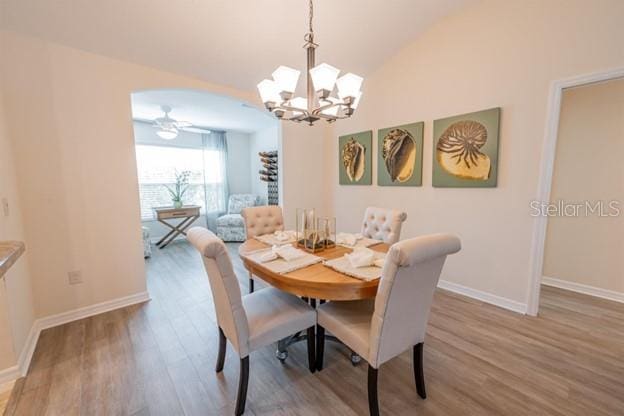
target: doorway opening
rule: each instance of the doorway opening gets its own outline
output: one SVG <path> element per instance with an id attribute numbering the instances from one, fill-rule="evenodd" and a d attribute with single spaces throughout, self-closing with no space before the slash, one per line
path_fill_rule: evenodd
<path id="1" fill-rule="evenodd" d="M 205 226 L 226 242 L 243 241 L 244 229 L 240 210 L 246 206 L 267 204 L 269 200 L 269 183 L 278 187 L 281 179 L 276 169 L 269 176 L 262 168 L 262 160 L 258 154 L 277 152 L 280 133 L 278 121 L 267 112 L 235 99 L 201 91 L 184 89 L 161 89 L 136 92 L 131 95 L 141 219 L 144 241 L 144 257 L 149 258 L 154 250 L 165 251 L 176 243 L 185 244 L 186 231 L 193 226 Z M 272 198 L 270 202 L 280 203 Z"/>
<path id="2" fill-rule="evenodd" d="M 624 189 L 621 185 L 624 178 L 624 170 L 619 159 L 624 152 L 624 69 L 555 82 L 552 87 L 547 132 L 544 146 L 538 199 L 531 208 L 536 219 L 533 249 L 532 276 L 527 313 L 536 315 L 540 306 L 540 291 L 564 290 L 624 303 L 624 255 Z"/>

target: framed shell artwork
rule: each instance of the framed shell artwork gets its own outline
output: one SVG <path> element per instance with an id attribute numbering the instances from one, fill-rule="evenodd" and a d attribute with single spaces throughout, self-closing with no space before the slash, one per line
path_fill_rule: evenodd
<path id="1" fill-rule="evenodd" d="M 432 186 L 437 187 L 497 187 L 498 161 L 500 108 L 493 108 L 487 110 L 441 119 L 434 121 L 433 134 L 433 140 Z"/>
<path id="2" fill-rule="evenodd" d="M 372 185 L 372 130 L 362 132 L 338 137 L 339 147 L 338 152 L 339 156 L 339 184 L 344 185 Z"/>
<path id="3" fill-rule="evenodd" d="M 422 186 L 423 136 L 424 122 L 420 122 L 388 128 L 378 130 L 377 175 L 377 184 L 381 186 Z"/>

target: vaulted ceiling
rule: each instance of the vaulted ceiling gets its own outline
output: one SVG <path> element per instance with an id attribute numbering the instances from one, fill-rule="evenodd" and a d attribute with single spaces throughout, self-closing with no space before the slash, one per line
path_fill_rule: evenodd
<path id="1" fill-rule="evenodd" d="M 249 90 L 281 64 L 304 70 L 303 36 L 307 30 L 308 0 L 175 0 L 0 0 L 2 10 L 0 24 L 3 28 L 39 37 L 87 51 L 167 70 L 221 84 Z M 327 62 L 343 70 L 366 76 L 431 24 L 472 0 L 316 0 L 314 26 L 318 44 L 317 63 Z"/>

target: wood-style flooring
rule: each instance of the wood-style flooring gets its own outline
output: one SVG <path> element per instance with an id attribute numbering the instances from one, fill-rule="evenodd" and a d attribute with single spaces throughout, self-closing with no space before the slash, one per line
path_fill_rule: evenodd
<path id="1" fill-rule="evenodd" d="M 428 399 L 422 401 L 415 392 L 410 351 L 382 366 L 378 375 L 381 412 L 385 415 L 577 415 L 581 416 L 624 415 L 624 305 L 547 287 L 543 289 L 539 318 L 527 317 L 441 290 L 436 293 L 424 351 Z M 5 416 L 65 415 L 166 415 L 232 415 L 237 388 L 239 359 L 229 346 L 224 373 L 216 375 L 214 371 L 218 341 L 210 291 L 200 258 L 186 242 L 175 242 L 163 250 L 156 249 L 153 258 L 147 261 L 150 302 L 106 313 L 43 331 L 27 376 L 16 383 Z M 274 358 L 274 346 L 251 354 L 249 391 L 246 415 L 367 415 L 366 363 L 353 367 L 344 348 L 328 342 L 323 372 L 310 374 L 303 343 L 290 347 L 290 356 L 283 365 Z M 247 275 L 236 254 L 237 245 L 229 245 L 244 294 L 247 289 Z"/>

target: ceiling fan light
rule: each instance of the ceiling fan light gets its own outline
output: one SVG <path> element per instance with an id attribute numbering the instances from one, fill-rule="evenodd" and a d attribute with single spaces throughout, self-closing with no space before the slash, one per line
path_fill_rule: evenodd
<path id="1" fill-rule="evenodd" d="M 261 81 L 257 86 L 259 92 L 262 100 L 264 104 L 271 102 L 277 104 L 281 102 L 280 94 L 280 90 L 275 81 L 266 79 Z"/>
<path id="2" fill-rule="evenodd" d="M 174 129 L 162 129 L 157 131 L 157 135 L 161 138 L 165 140 L 170 140 L 175 139 L 178 135 L 178 131 Z"/>
<path id="3" fill-rule="evenodd" d="M 336 84 L 338 91 L 338 96 L 342 99 L 349 97 L 356 97 L 356 94 L 360 92 L 363 78 L 352 73 L 347 73 L 336 80 Z"/>
<path id="4" fill-rule="evenodd" d="M 318 92 L 324 90 L 331 92 L 333 89 L 338 75 L 340 70 L 332 66 L 325 63 L 320 64 L 310 70 L 310 75 L 311 75 L 315 90 Z"/>
<path id="5" fill-rule="evenodd" d="M 277 85 L 279 92 L 285 91 L 291 93 L 295 91 L 300 74 L 300 71 L 289 67 L 283 66 L 279 66 L 272 74 L 274 80 Z"/>

